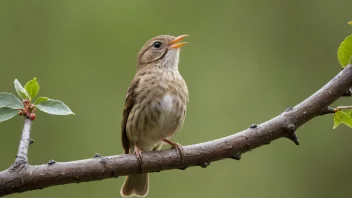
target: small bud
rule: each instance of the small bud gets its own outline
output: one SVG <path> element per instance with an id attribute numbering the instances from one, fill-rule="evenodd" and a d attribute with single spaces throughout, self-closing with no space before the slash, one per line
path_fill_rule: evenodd
<path id="1" fill-rule="evenodd" d="M 203 168 L 209 167 L 208 166 L 211 164 L 208 162 L 203 162 L 205 163 L 199 165 Z"/>
<path id="2" fill-rule="evenodd" d="M 257 128 L 257 125 L 256 124 L 252 124 L 251 123 L 250 128 L 254 129 L 252 128 Z"/>
<path id="3" fill-rule="evenodd" d="M 26 99 L 22 101 L 24 102 L 23 103 L 26 105 L 30 104 L 28 103 L 30 102 Z"/>
<path id="4" fill-rule="evenodd" d="M 97 158 L 102 156 L 98 153 L 97 152 L 94 156 L 94 158 Z"/>
<path id="5" fill-rule="evenodd" d="M 293 110 L 293 108 L 291 107 L 287 107 L 285 111 L 287 112 Z"/>
<path id="6" fill-rule="evenodd" d="M 52 165 L 53 164 L 57 162 L 54 160 L 50 160 L 48 163 L 48 165 Z"/>
<path id="7" fill-rule="evenodd" d="M 189 167 L 186 166 L 186 167 L 179 168 L 179 170 L 185 170 Z"/>
<path id="8" fill-rule="evenodd" d="M 241 158 L 241 154 L 240 153 L 236 153 L 230 157 L 233 159 L 238 160 L 242 159 Z"/>
<path id="9" fill-rule="evenodd" d="M 36 116 L 33 112 L 31 115 L 30 113 L 30 118 L 32 121 L 36 119 Z"/>
<path id="10" fill-rule="evenodd" d="M 30 139 L 29 142 L 30 145 L 34 143 L 34 140 L 32 139 Z"/>

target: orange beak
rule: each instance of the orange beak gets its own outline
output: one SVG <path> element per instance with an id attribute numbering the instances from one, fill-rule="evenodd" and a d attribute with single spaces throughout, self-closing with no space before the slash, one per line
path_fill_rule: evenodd
<path id="1" fill-rule="evenodd" d="M 170 42 L 171 47 L 170 45 L 170 47 L 174 49 L 177 49 L 181 47 L 186 44 L 188 43 L 186 42 L 182 42 L 178 43 L 178 42 L 183 40 L 185 38 L 189 36 L 187 35 L 182 35 L 175 38 L 175 39 Z"/>

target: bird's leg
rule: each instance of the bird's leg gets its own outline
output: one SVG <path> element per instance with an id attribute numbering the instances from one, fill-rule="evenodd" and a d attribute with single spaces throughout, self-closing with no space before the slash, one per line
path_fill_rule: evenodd
<path id="1" fill-rule="evenodd" d="M 142 172 L 142 151 L 136 146 L 135 145 L 134 152 L 135 154 L 138 161 L 139 161 L 140 167 L 140 172 Z"/>
<path id="2" fill-rule="evenodd" d="M 182 147 L 179 143 L 173 142 L 167 139 L 162 140 L 172 146 L 172 148 L 174 148 L 179 152 L 181 156 L 182 162 L 184 162 L 184 152 Z"/>

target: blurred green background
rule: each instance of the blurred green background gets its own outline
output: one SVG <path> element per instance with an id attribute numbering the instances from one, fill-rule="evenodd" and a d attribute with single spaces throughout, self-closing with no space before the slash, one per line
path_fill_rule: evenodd
<path id="1" fill-rule="evenodd" d="M 351 19 L 352 0 L 271 0 L 263 1 L 245 0 L 211 1 L 103 0 L 99 1 L 73 0 L 48 1 L 44 0 L 1 0 L 0 5 L 0 92 L 14 92 L 13 82 L 16 77 L 22 84 L 36 76 L 41 86 L 40 95 L 62 100 L 72 108 L 76 115 L 64 117 L 38 114 L 32 129 L 32 137 L 35 141 L 29 152 L 30 164 L 43 164 L 51 159 L 66 161 L 90 158 L 97 152 L 103 155 L 115 155 L 123 152 L 120 140 L 120 123 L 126 91 L 136 69 L 136 56 L 145 41 L 156 35 L 165 34 L 177 35 L 189 33 L 188 44 L 181 51 L 180 71 L 189 86 L 190 100 L 186 121 L 182 130 L 172 139 L 185 145 L 216 139 L 240 131 L 255 123 L 261 123 L 283 112 L 286 107 L 295 105 L 317 90 L 341 70 L 337 60 L 336 51 L 341 41 L 352 32 L 352 27 L 346 24 Z M 217 197 L 310 198 L 351 197 L 352 171 L 351 143 L 352 131 L 343 125 L 334 131 L 332 115 L 315 118 L 297 131 L 301 143 L 298 147 L 286 139 L 282 139 L 243 155 L 241 161 L 225 160 L 213 163 L 206 169 L 195 167 L 185 171 L 175 170 L 152 174 L 149 198 L 201 197 L 206 198 Z M 10 197 L 42 198 L 79 197 L 120 197 L 119 191 L 124 177 L 102 181 L 51 187 L 43 190 L 11 195 Z M 24 119 L 18 117 L 0 124 L 0 170 L 6 169 L 14 160 Z M 351 98 L 340 99 L 335 105 L 351 105 Z"/>

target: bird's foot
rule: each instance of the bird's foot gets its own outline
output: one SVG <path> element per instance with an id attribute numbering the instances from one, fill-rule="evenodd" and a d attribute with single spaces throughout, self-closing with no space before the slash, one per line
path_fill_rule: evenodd
<path id="1" fill-rule="evenodd" d="M 184 163 L 184 151 L 181 144 L 174 142 L 171 141 L 167 139 L 162 140 L 172 146 L 173 149 L 174 147 L 181 156 L 182 163 L 183 161 Z"/>
<path id="2" fill-rule="evenodd" d="M 142 172 L 142 151 L 136 146 L 135 145 L 134 152 L 135 154 L 137 159 L 139 162 L 140 168 L 140 172 Z"/>

